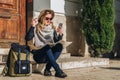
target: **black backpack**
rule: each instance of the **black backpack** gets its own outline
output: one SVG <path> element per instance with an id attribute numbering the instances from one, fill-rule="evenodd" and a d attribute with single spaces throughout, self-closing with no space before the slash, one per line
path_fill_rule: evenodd
<path id="1" fill-rule="evenodd" d="M 31 74 L 32 70 L 31 72 L 30 61 L 30 56 L 29 52 L 30 54 L 28 46 L 24 45 L 20 45 L 17 43 L 12 43 L 11 46 L 8 56 L 7 60 L 6 65 L 3 70 L 2 74 L 4 75 L 15 76 L 27 76 L 31 75 Z"/>

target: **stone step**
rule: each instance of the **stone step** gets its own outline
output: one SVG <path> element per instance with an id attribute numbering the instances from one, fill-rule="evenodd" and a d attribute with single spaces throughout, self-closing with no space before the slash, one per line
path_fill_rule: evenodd
<path id="1" fill-rule="evenodd" d="M 6 62 L 8 54 L 6 54 L 0 53 L 0 64 L 4 64 Z M 62 53 L 60 56 L 60 58 L 70 58 L 70 53 Z M 32 56 L 31 54 L 31 61 L 33 61 Z"/>
<path id="2" fill-rule="evenodd" d="M 75 68 L 88 67 L 102 66 L 109 65 L 109 59 L 107 58 L 91 58 L 77 57 L 71 57 L 69 58 L 62 58 L 58 60 L 58 64 L 60 65 L 61 69 L 71 69 Z M 33 72 L 43 72 L 45 67 L 45 64 L 36 64 L 38 65 L 33 65 Z"/>
<path id="3" fill-rule="evenodd" d="M 4 67 L 4 65 L 0 65 L 0 74 L 1 74 Z"/>
<path id="4" fill-rule="evenodd" d="M 62 53 L 60 56 L 60 58 L 70 58 L 71 56 L 71 54 L 69 53 Z"/>
<path id="5" fill-rule="evenodd" d="M 109 65 L 109 59 L 107 58 L 91 58 L 77 57 L 69 57 L 71 58 L 67 58 L 59 59 L 58 61 L 60 65 L 61 68 L 64 69 L 78 68 L 83 67 L 87 67 L 100 66 Z"/>
<path id="6" fill-rule="evenodd" d="M 60 65 L 61 69 L 71 69 L 75 68 L 88 67 L 102 66 L 109 65 L 109 59 L 107 58 L 91 58 L 77 57 L 71 57 L 69 58 L 62 58 L 58 60 L 58 64 Z M 35 72 L 43 72 L 45 67 L 45 64 L 33 64 L 32 67 L 32 71 Z M 2 72 L 4 66 L 2 65 L 0 65 L 0 72 Z"/>
<path id="7" fill-rule="evenodd" d="M 1 54 L 0 52 L 0 64 L 4 64 L 6 62 L 8 54 Z"/>
<path id="8" fill-rule="evenodd" d="M 107 58 L 91 58 L 77 57 L 72 57 L 71 58 L 70 53 L 66 53 L 68 54 L 62 54 L 60 59 L 59 57 L 58 63 L 62 69 L 70 69 L 74 68 L 87 67 L 98 66 L 109 65 L 109 59 Z M 32 65 L 33 72 L 37 72 L 35 71 L 42 72 L 44 70 L 45 66 L 45 64 L 36 64 L 36 63 Z M 4 59 L 1 60 L 4 62 L 0 62 L 1 63 L 0 66 L 0 70 L 2 70 L 5 63 L 6 62 L 2 60 Z M 3 56 L 8 56 L 4 54 L 1 56 L 5 55 Z"/>
<path id="9" fill-rule="evenodd" d="M 6 62 L 8 54 L 6 54 L 0 53 L 0 72 L 2 70 Z M 60 56 L 61 60 L 63 58 L 70 58 L 70 53 L 62 53 Z M 36 64 L 33 59 L 31 54 L 31 62 Z"/>

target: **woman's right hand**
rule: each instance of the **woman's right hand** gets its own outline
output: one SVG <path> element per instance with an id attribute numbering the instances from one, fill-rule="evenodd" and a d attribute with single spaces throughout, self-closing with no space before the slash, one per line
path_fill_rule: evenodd
<path id="1" fill-rule="evenodd" d="M 34 28 L 38 23 L 37 18 L 33 18 L 31 23 Z"/>

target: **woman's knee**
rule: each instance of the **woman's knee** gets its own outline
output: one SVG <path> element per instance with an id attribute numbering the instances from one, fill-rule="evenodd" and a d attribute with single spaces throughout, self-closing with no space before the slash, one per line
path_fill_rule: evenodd
<path id="1" fill-rule="evenodd" d="M 59 43 L 55 45 L 57 46 L 55 47 L 62 48 L 63 48 L 63 45 L 60 43 Z"/>
<path id="2" fill-rule="evenodd" d="M 48 45 L 44 46 L 44 47 L 40 49 L 35 51 L 37 53 L 47 53 L 45 52 L 51 49 L 52 48 Z"/>
<path id="3" fill-rule="evenodd" d="M 47 50 L 51 49 L 50 45 L 47 45 L 43 48 Z"/>
<path id="4" fill-rule="evenodd" d="M 63 48 L 63 45 L 60 43 L 59 43 L 55 45 L 54 49 L 57 51 L 61 52 Z"/>

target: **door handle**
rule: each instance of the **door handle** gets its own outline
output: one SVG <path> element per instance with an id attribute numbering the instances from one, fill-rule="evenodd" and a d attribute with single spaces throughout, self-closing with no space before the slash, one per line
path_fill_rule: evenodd
<path id="1" fill-rule="evenodd" d="M 11 18 L 11 14 L 6 12 L 2 12 L 1 14 L 0 12 L 0 18 Z"/>

